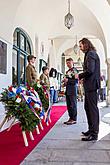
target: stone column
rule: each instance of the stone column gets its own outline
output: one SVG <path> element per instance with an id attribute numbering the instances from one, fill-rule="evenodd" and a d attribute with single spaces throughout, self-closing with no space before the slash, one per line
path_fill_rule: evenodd
<path id="1" fill-rule="evenodd" d="M 107 88 L 107 105 L 110 105 L 110 59 L 109 57 L 106 61 L 107 65 L 107 75 L 108 79 Z"/>

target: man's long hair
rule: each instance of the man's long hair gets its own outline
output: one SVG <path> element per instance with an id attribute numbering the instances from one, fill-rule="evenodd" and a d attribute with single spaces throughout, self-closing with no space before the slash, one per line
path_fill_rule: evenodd
<path id="1" fill-rule="evenodd" d="M 90 51 L 92 50 L 96 51 L 96 49 L 91 42 L 91 41 L 86 38 L 84 38 L 80 40 L 79 43 L 82 43 L 84 47 L 85 52 L 86 51 Z"/>

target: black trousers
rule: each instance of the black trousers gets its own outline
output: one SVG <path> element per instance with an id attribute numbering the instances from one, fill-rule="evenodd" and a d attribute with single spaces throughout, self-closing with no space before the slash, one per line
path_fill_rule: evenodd
<path id="1" fill-rule="evenodd" d="M 92 91 L 88 92 L 85 92 L 85 103 L 84 105 L 87 117 L 88 124 L 88 128 L 91 133 L 92 134 L 97 136 L 99 131 L 99 110 L 97 106 L 97 91 Z"/>
<path id="2" fill-rule="evenodd" d="M 77 98 L 76 94 L 72 95 L 66 95 L 66 101 L 68 112 L 70 119 L 74 120 L 75 122 L 77 119 Z"/>

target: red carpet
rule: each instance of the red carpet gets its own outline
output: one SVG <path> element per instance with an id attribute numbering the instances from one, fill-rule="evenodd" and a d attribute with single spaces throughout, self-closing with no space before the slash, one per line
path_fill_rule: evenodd
<path id="1" fill-rule="evenodd" d="M 6 130 L 0 133 L 0 165 L 19 165 L 24 159 L 33 149 L 42 139 L 47 133 L 55 124 L 58 120 L 64 113 L 66 110 L 66 106 L 55 106 L 52 108 L 51 115 L 51 120 L 52 120 L 51 124 L 48 125 L 50 126 L 47 126 L 43 124 L 44 130 L 40 130 L 40 134 L 38 136 L 35 130 L 33 133 L 33 135 L 35 140 L 33 141 L 31 141 L 29 136 L 27 134 L 29 145 L 30 146 L 26 147 L 24 146 L 24 142 L 23 140 L 22 133 L 18 124 L 14 125 L 8 133 Z"/>

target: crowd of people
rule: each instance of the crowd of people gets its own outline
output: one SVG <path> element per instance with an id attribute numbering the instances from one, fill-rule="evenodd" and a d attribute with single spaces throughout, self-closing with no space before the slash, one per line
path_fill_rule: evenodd
<path id="1" fill-rule="evenodd" d="M 82 141 L 89 141 L 96 140 L 98 139 L 99 127 L 99 110 L 97 105 L 99 98 L 99 96 L 102 101 L 106 99 L 106 95 L 105 90 L 106 86 L 105 82 L 105 78 L 104 76 L 100 76 L 100 60 L 95 48 L 91 42 L 91 41 L 86 38 L 83 38 L 83 39 L 79 41 L 79 46 L 81 51 L 85 54 L 84 58 L 83 71 L 82 73 L 78 73 L 78 71 L 74 66 L 74 62 L 72 58 L 70 58 L 66 59 L 66 64 L 68 68 L 68 69 L 62 81 L 62 83 L 66 90 L 65 91 L 66 101 L 69 119 L 63 123 L 67 125 L 76 124 L 77 122 L 77 100 L 79 101 L 83 101 L 84 99 L 84 106 L 87 118 L 88 126 L 88 130 L 85 132 L 81 132 L 84 137 L 83 136 Z M 47 66 L 43 66 L 42 70 L 42 74 L 40 76 L 40 83 L 41 85 L 45 85 L 47 89 L 50 94 L 50 100 L 51 104 L 58 102 L 58 85 L 57 74 L 57 70 L 54 68 L 49 69 Z M 35 83 L 36 83 L 37 76 L 36 71 L 34 66 L 36 57 L 32 56 L 28 56 L 28 65 L 26 68 L 26 76 L 27 82 L 31 87 Z M 101 88 L 100 86 L 101 83 Z"/>

